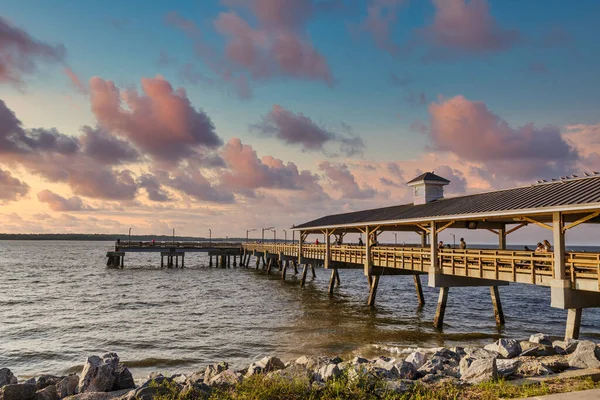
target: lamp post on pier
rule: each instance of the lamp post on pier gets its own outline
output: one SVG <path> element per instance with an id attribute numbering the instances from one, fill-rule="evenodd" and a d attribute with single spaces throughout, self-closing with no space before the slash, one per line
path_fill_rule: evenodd
<path id="1" fill-rule="evenodd" d="M 284 231 L 284 243 L 287 243 L 287 232 L 284 228 L 283 233 Z"/>
<path id="2" fill-rule="evenodd" d="M 395 241 L 395 245 L 397 245 L 397 233 L 394 233 Z"/>
<path id="3" fill-rule="evenodd" d="M 212 232 L 210 228 L 209 229 L 209 245 L 211 244 L 212 240 Z"/>
<path id="4" fill-rule="evenodd" d="M 173 228 L 173 243 L 175 243 L 175 228 Z"/>
<path id="5" fill-rule="evenodd" d="M 132 228 L 130 226 L 129 231 L 129 245 L 131 245 L 131 232 Z"/>
<path id="6" fill-rule="evenodd" d="M 455 234 L 451 234 L 451 235 L 453 238 L 453 248 L 456 248 L 455 241 Z"/>
<path id="7" fill-rule="evenodd" d="M 246 243 L 250 242 L 249 241 L 249 232 L 252 232 L 258 230 L 255 228 L 247 230 L 246 231 Z"/>
<path id="8" fill-rule="evenodd" d="M 270 230 L 274 229 L 274 227 L 269 227 L 265 228 L 262 228 L 261 243 L 264 243 L 264 232 Z"/>

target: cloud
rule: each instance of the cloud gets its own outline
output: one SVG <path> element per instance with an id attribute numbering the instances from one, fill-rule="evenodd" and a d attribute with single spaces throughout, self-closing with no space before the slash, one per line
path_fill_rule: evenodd
<path id="1" fill-rule="evenodd" d="M 76 211 L 91 210 L 91 208 L 85 205 L 80 197 L 75 196 L 68 198 L 63 197 L 49 190 L 46 189 L 41 191 L 37 195 L 39 202 L 47 203 L 51 210 L 64 212 L 65 211 Z"/>
<path id="2" fill-rule="evenodd" d="M 166 192 L 162 188 L 160 183 L 156 177 L 151 174 L 147 173 L 142 175 L 138 179 L 138 183 L 140 187 L 145 189 L 147 193 L 150 200 L 156 202 L 165 202 L 171 200 Z"/>
<path id="3" fill-rule="evenodd" d="M 177 171 L 172 174 L 164 171 L 154 173 L 160 183 L 177 190 L 199 201 L 226 204 L 235 203 L 235 198 L 232 193 L 220 185 L 214 185 L 203 175 L 200 169 L 190 166 L 184 168 L 180 167 Z"/>
<path id="4" fill-rule="evenodd" d="M 12 176 L 11 172 L 0 169 L 0 201 L 15 201 L 27 195 L 29 191 L 30 187 L 24 182 Z"/>
<path id="5" fill-rule="evenodd" d="M 23 75 L 32 73 L 36 71 L 38 66 L 38 62 L 59 62 L 64 59 L 66 52 L 64 46 L 60 45 L 55 46 L 39 41 L 20 28 L 14 26 L 7 20 L 0 16 L 0 83 L 8 83 L 19 85 L 23 83 Z"/>
<path id="6" fill-rule="evenodd" d="M 366 184 L 362 188 L 358 185 L 354 176 L 349 170 L 347 164 L 342 164 L 332 165 L 329 161 L 325 161 L 318 164 L 319 169 L 325 173 L 325 175 L 331 183 L 333 189 L 341 192 L 344 199 L 367 199 L 375 197 L 378 193 L 373 188 Z"/>
<path id="7" fill-rule="evenodd" d="M 330 142 L 336 142 L 340 144 L 340 149 L 344 154 L 349 156 L 361 153 L 364 147 L 364 143 L 360 137 L 356 136 L 343 136 L 325 128 L 320 126 L 308 117 L 301 113 L 295 113 L 286 109 L 279 105 L 274 105 L 272 109 L 267 115 L 262 117 L 262 121 L 251 126 L 251 129 L 259 132 L 265 135 L 275 137 L 287 144 L 298 145 L 307 151 L 324 150 L 324 146 Z M 349 127 L 346 125 L 342 126 L 348 131 Z"/>
<path id="8" fill-rule="evenodd" d="M 432 58 L 449 55 L 448 51 L 455 53 L 475 53 L 496 52 L 509 49 L 519 41 L 520 35 L 518 31 L 502 28 L 490 14 L 487 0 L 432 0 L 436 10 L 432 24 L 421 31 L 424 37 L 434 48 L 435 55 L 428 56 Z"/>
<path id="9" fill-rule="evenodd" d="M 83 126 L 81 129 L 83 135 L 79 137 L 84 153 L 105 165 L 117 165 L 123 163 L 137 161 L 140 156 L 139 152 L 127 142 L 116 137 L 99 127 L 95 128 L 88 126 Z"/>
<path id="10" fill-rule="evenodd" d="M 532 123 L 520 127 L 514 128 L 498 116 L 489 111 L 484 103 L 468 100 L 461 95 L 448 99 L 443 99 L 429 106 L 430 120 L 429 135 L 436 150 L 452 152 L 466 161 L 480 163 L 484 165 L 495 174 L 521 180 L 537 179 L 559 175 L 571 167 L 579 158 L 578 152 L 562 136 L 559 128 L 552 126 L 538 128 Z"/>
<path id="11" fill-rule="evenodd" d="M 367 6 L 367 17 L 360 23 L 359 28 L 369 34 L 377 47 L 391 54 L 397 54 L 398 47 L 391 38 L 391 31 L 397 21 L 397 14 L 398 10 L 407 0 L 370 0 Z"/>
<path id="12" fill-rule="evenodd" d="M 88 88 L 81 81 L 79 77 L 71 68 L 67 67 L 65 67 L 62 71 L 70 80 L 73 87 L 80 93 L 86 95 L 88 94 Z"/>
<path id="13" fill-rule="evenodd" d="M 161 77 L 153 78 L 143 78 L 141 82 L 142 94 L 134 90 L 124 90 L 122 94 L 114 83 L 95 76 L 90 81 L 92 110 L 101 126 L 130 140 L 141 150 L 158 160 L 175 163 L 187 157 L 193 156 L 201 148 L 218 148 L 222 143 L 209 116 L 201 110 L 194 108 L 182 88 L 174 90 L 170 83 Z"/>

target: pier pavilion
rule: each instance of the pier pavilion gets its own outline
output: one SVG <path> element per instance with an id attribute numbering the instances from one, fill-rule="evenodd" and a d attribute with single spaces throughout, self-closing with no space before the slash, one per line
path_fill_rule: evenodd
<path id="1" fill-rule="evenodd" d="M 566 178 L 516 188 L 449 198 L 444 198 L 443 189 L 448 180 L 428 172 L 407 183 L 413 190 L 413 203 L 382 208 L 326 216 L 293 227 L 301 234 L 298 243 L 248 243 L 243 245 L 242 265 L 248 266 L 250 255 L 255 255 L 257 269 L 261 259 L 269 272 L 273 263 L 279 263 L 283 279 L 290 261 L 304 266 L 301 282 L 304 286 L 308 267 L 313 271 L 316 264 L 332 270 L 329 290 L 340 284 L 338 269 L 349 268 L 361 268 L 368 279 L 370 290 L 368 305 L 374 305 L 380 278 L 385 275 L 406 275 L 414 277 L 419 302 L 424 302 L 419 275 L 428 274 L 428 286 L 440 289 L 434 326 L 442 327 L 450 287 L 489 286 L 497 324 L 505 324 L 498 288 L 512 282 L 547 286 L 551 288 L 551 306 L 568 310 L 565 338 L 578 338 L 583 308 L 600 307 L 600 253 L 565 252 L 565 233 L 579 226 L 600 223 L 600 175 Z M 438 235 L 446 229 L 468 229 L 489 231 L 498 236 L 498 250 L 474 249 L 438 248 Z M 506 250 L 506 236 L 528 225 L 537 225 L 552 232 L 552 251 L 548 252 Z M 382 232 L 413 232 L 420 237 L 421 247 L 378 245 L 377 238 Z M 349 233 L 363 233 L 366 239 L 362 246 L 331 244 L 331 236 L 335 235 L 339 240 Z M 309 234 L 324 235 L 324 244 L 309 244 L 306 239 Z"/>

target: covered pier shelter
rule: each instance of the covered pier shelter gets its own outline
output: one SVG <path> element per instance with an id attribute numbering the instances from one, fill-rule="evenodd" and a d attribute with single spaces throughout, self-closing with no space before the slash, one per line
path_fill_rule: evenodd
<path id="1" fill-rule="evenodd" d="M 548 182 L 544 181 L 528 186 L 449 198 L 443 198 L 443 188 L 449 181 L 428 171 L 407 183 L 413 189 L 413 203 L 388 207 L 326 216 L 293 227 L 301 234 L 298 243 L 290 244 L 249 243 L 243 246 L 245 252 L 264 253 L 266 258 L 291 259 L 304 266 L 302 281 L 304 285 L 307 266 L 323 265 L 327 269 L 331 269 L 330 292 L 340 282 L 338 268 L 362 268 L 370 286 L 369 305 L 374 305 L 380 277 L 386 275 L 414 275 L 419 302 L 424 303 L 419 275 L 428 274 L 428 286 L 440 289 L 434 326 L 442 327 L 449 289 L 453 287 L 489 286 L 497 323 L 504 324 L 499 287 L 513 282 L 547 286 L 551 288 L 551 306 L 568 310 L 565 338 L 578 338 L 583 308 L 600 307 L 600 253 L 580 252 L 566 252 L 565 247 L 565 235 L 573 228 L 600 223 L 600 175 L 564 178 Z M 438 234 L 449 229 L 485 230 L 498 236 L 498 249 L 456 248 L 438 248 Z M 507 236 L 528 225 L 535 225 L 551 231 L 552 250 L 545 252 L 506 249 Z M 421 246 L 380 245 L 376 239 L 382 232 L 413 232 L 420 237 Z M 366 239 L 361 246 L 340 244 L 346 233 L 361 233 Z M 308 244 L 307 237 L 311 234 L 324 235 L 324 244 Z M 338 238 L 332 245 L 331 236 Z"/>

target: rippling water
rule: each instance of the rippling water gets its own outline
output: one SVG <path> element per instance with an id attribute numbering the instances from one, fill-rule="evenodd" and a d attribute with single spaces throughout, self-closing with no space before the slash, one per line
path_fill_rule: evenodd
<path id="1" fill-rule="evenodd" d="M 0 367 L 9 367 L 20 377 L 44 373 L 65 373 L 79 370 L 88 355 L 115 350 L 138 378 L 152 371 L 182 372 L 198 370 L 209 363 L 225 360 L 240 368 L 265 355 L 277 355 L 285 360 L 302 355 L 372 355 L 418 346 L 422 347 L 487 342 L 500 336 L 521 338 L 540 331 L 558 336 L 564 335 L 566 311 L 550 308 L 550 289 L 528 285 L 512 285 L 500 288 L 507 325 L 500 329 L 496 327 L 488 288 L 451 288 L 443 331 L 435 330 L 432 325 L 438 291 L 427 287 L 423 276 L 426 306 L 418 308 L 412 277 L 385 276 L 380 279 L 376 309 L 367 308 L 368 286 L 361 270 L 340 270 L 341 285 L 332 297 L 327 293 L 329 272 L 317 268 L 314 281 L 309 272 L 306 286 L 302 289 L 292 271 L 283 282 L 276 273 L 269 276 L 253 269 L 209 269 L 207 255 L 189 253 L 185 256 L 186 269 L 161 270 L 159 253 L 126 254 L 124 270 L 107 269 L 105 255 L 112 242 L 5 241 L 0 244 Z M 583 312 L 582 336 L 599 339 L 600 311 L 591 309 Z"/>

